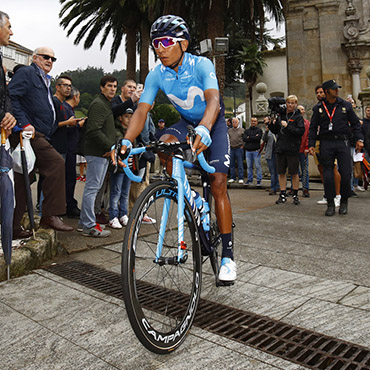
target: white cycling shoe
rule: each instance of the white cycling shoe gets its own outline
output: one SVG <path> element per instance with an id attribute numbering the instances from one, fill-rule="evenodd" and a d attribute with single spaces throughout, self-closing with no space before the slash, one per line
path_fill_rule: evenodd
<path id="1" fill-rule="evenodd" d="M 230 258 L 225 257 L 223 258 L 222 259 L 219 274 L 219 280 L 222 281 L 228 282 L 232 282 L 236 280 L 236 263 Z"/>

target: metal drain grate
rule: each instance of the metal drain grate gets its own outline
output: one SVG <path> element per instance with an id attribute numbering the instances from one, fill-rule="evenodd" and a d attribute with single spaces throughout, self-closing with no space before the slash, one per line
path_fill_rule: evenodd
<path id="1" fill-rule="evenodd" d="M 370 370 L 370 349 L 304 329 L 262 316 L 217 303 L 201 299 L 198 307 L 194 325 L 203 329 L 292 362 L 314 369 L 351 370 Z M 62 264 L 49 266 L 45 270 L 95 290 L 123 300 L 123 294 L 121 290 L 121 275 L 80 261 L 73 261 Z M 161 294 L 173 294 L 167 290 L 143 282 L 138 288 L 139 294 L 145 295 L 148 309 L 156 310 L 154 297 Z M 173 311 L 178 311 L 181 298 L 177 291 L 176 306 L 172 307 Z"/>

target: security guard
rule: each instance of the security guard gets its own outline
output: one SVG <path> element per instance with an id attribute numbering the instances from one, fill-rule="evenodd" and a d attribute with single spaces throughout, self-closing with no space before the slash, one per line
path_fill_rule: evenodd
<path id="1" fill-rule="evenodd" d="M 360 152 L 363 147 L 363 136 L 359 119 L 354 112 L 351 103 L 348 102 L 338 97 L 340 87 L 335 80 L 329 80 L 324 82 L 322 86 L 327 97 L 316 105 L 313 109 L 309 133 L 309 151 L 313 156 L 315 149 L 315 143 L 316 139 L 320 139 L 320 162 L 323 167 L 324 185 L 325 193 L 327 197 L 327 209 L 325 213 L 326 216 L 333 216 L 335 212 L 334 196 L 335 198 L 334 173 L 333 171 L 335 158 L 337 159 L 341 178 L 341 200 L 339 210 L 339 214 L 345 215 L 348 211 L 348 201 L 351 191 L 350 180 L 351 182 L 352 163 L 349 138 L 351 127 L 356 141 L 356 150 Z"/>

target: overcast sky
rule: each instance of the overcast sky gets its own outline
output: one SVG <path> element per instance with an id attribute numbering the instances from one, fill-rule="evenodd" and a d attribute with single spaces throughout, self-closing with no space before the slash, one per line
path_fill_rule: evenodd
<path id="1" fill-rule="evenodd" d="M 49 46 L 54 50 L 57 60 L 50 74 L 54 77 L 64 71 L 69 70 L 74 70 L 78 68 L 84 69 L 88 66 L 102 67 L 106 72 L 110 72 L 126 68 L 126 58 L 124 50 L 124 40 L 119 50 L 114 64 L 109 63 L 110 47 L 112 43 L 112 38 L 108 38 L 102 51 L 99 46 L 101 36 L 99 35 L 94 44 L 90 49 L 84 50 L 82 44 L 84 40 L 77 46 L 72 44 L 77 32 L 73 32 L 69 38 L 66 36 L 67 32 L 60 27 L 58 15 L 61 9 L 61 5 L 58 0 L 0 0 L 0 10 L 8 13 L 14 34 L 11 40 L 29 49 L 33 50 L 40 46 Z M 151 58 L 150 67 L 153 67 L 154 61 L 152 52 L 150 52 Z M 279 36 L 284 33 L 284 29 L 277 32 Z M 274 28 L 274 25 L 269 24 L 267 28 Z"/>
<path id="2" fill-rule="evenodd" d="M 58 15 L 61 9 L 61 5 L 58 0 L 0 0 L 0 10 L 5 12 L 9 15 L 14 35 L 12 36 L 11 40 L 27 48 L 33 50 L 40 46 L 49 46 L 54 50 L 57 60 L 50 74 L 55 76 L 66 70 L 74 70 L 78 68 L 84 69 L 88 66 L 102 67 L 106 72 L 110 72 L 115 69 L 120 70 L 126 67 L 126 60 L 123 41 L 114 64 L 110 64 L 110 47 L 112 39 L 108 39 L 105 46 L 101 51 L 99 46 L 100 40 L 100 36 L 90 49 L 84 50 L 82 44 L 77 46 L 73 44 L 76 33 L 75 31 L 70 37 L 66 36 L 67 32 L 60 27 Z"/>

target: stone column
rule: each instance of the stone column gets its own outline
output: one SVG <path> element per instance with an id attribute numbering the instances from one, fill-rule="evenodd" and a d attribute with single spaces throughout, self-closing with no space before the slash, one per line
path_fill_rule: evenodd
<path id="1" fill-rule="evenodd" d="M 257 99 L 256 100 L 256 108 L 255 110 L 257 118 L 259 123 L 263 122 L 263 118 L 267 115 L 268 115 L 268 101 L 264 95 L 265 94 L 267 90 L 267 86 L 265 83 L 261 82 L 256 85 L 256 90 L 259 95 Z"/>
<path id="2" fill-rule="evenodd" d="M 362 90 L 359 94 L 359 100 L 361 101 L 362 105 L 362 107 L 370 106 L 370 66 L 368 66 L 366 70 L 366 74 L 369 80 L 368 87 Z"/>
<path id="3" fill-rule="evenodd" d="M 360 73 L 362 69 L 362 64 L 360 59 L 356 58 L 351 58 L 348 63 L 348 67 L 350 72 L 352 76 L 352 92 L 353 98 L 358 104 L 358 96 L 360 92 L 361 88 L 360 81 Z"/>

